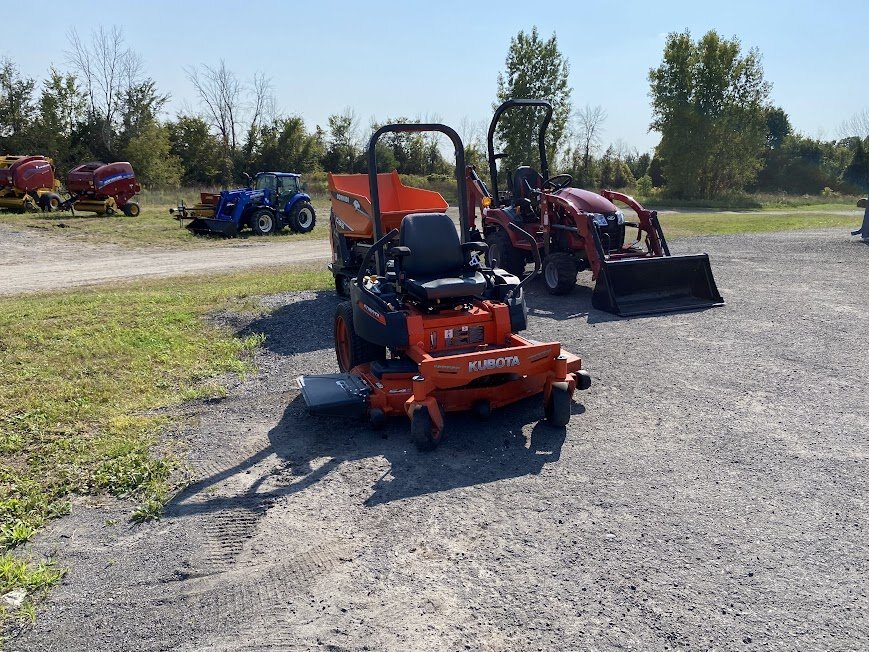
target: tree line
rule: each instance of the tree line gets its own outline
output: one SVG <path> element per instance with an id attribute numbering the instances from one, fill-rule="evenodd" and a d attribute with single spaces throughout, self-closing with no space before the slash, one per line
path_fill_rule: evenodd
<path id="1" fill-rule="evenodd" d="M 823 191 L 862 192 L 869 183 L 869 109 L 842 124 L 839 139 L 814 138 L 795 132 L 784 109 L 771 104 L 758 49 L 743 50 L 738 38 L 727 39 L 712 31 L 695 40 L 688 31 L 668 35 L 659 65 L 648 72 L 652 117 L 649 128 L 662 136 L 652 152 L 641 152 L 619 139 L 603 147 L 606 112 L 600 105 L 573 106 L 567 59 L 560 52 L 556 35 L 543 39 L 535 28 L 511 38 L 504 70 L 498 75 L 496 105 L 511 97 L 550 98 L 555 106 L 546 146 L 552 172 L 570 172 L 580 187 L 634 187 L 644 196 L 656 191 L 673 198 L 712 198 L 745 191 L 760 191 L 816 194 Z M 364 146 L 369 130 L 389 122 L 437 121 L 396 115 L 364 126 L 350 107 L 329 116 L 326 128 L 308 126 L 301 116 L 284 114 L 277 108 L 270 80 L 261 74 L 241 81 L 225 63 L 184 68 L 196 104 L 167 119 L 163 114 L 170 98 L 146 72 L 141 58 L 126 42 L 121 29 L 98 27 L 85 37 L 74 30 L 69 33 L 64 71 L 53 67 L 41 82 L 23 75 L 12 58 L 0 59 L 0 153 L 51 155 L 61 176 L 77 163 L 93 160 L 129 160 L 144 186 L 233 185 L 246 173 L 261 170 L 357 172 L 365 171 Z M 435 136 L 427 134 L 389 134 L 378 144 L 378 167 L 407 174 L 444 175 L 452 173 Z M 497 136 L 509 170 L 521 164 L 537 165 L 536 131 L 542 114 L 517 112 L 506 113 Z M 465 121 L 461 126 L 468 162 L 485 167 L 485 125 Z"/>

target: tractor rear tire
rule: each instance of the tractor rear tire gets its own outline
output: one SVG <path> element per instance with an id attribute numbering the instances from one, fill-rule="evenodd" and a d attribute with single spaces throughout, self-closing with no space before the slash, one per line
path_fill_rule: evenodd
<path id="1" fill-rule="evenodd" d="M 336 355 L 340 371 L 347 372 L 358 365 L 378 360 L 385 359 L 385 347 L 379 346 L 361 338 L 355 331 L 353 323 L 353 310 L 351 301 L 344 301 L 337 306 L 333 327 Z"/>
<path id="2" fill-rule="evenodd" d="M 255 234 L 262 236 L 275 234 L 276 230 L 276 219 L 271 210 L 263 208 L 256 211 L 251 215 L 250 222 L 252 228 Z"/>
<path id="3" fill-rule="evenodd" d="M 521 277 L 524 272 L 526 261 L 525 252 L 514 247 L 508 233 L 501 229 L 498 229 L 485 238 L 489 248 L 486 257 L 489 266 L 493 268 L 501 268 L 516 276 Z"/>
<path id="4" fill-rule="evenodd" d="M 301 200 L 296 202 L 291 209 L 289 217 L 290 223 L 290 228 L 297 233 L 307 233 L 314 229 L 316 222 L 316 215 L 312 205 L 307 201 Z"/>
<path id="5" fill-rule="evenodd" d="M 411 419 L 411 437 L 419 451 L 433 451 L 445 438 L 445 427 L 439 431 L 435 431 L 435 426 L 427 408 L 420 407 L 414 410 Z M 442 418 L 444 409 L 440 408 Z"/>
<path id="6" fill-rule="evenodd" d="M 545 404 L 544 409 L 546 421 L 554 427 L 565 427 L 569 422 L 571 414 L 571 396 L 568 383 L 563 381 L 553 383 L 548 401 Z"/>
<path id="7" fill-rule="evenodd" d="M 61 197 L 55 193 L 45 193 L 40 199 L 40 206 L 44 212 L 53 212 L 57 210 L 62 202 Z"/>
<path id="8" fill-rule="evenodd" d="M 565 252 L 555 252 L 546 257 L 543 262 L 543 277 L 546 288 L 549 293 L 555 295 L 565 295 L 575 287 L 578 270 L 578 266 L 573 255 Z"/>
<path id="9" fill-rule="evenodd" d="M 130 217 L 137 217 L 140 213 L 140 205 L 136 202 L 128 202 L 122 206 L 122 210 L 125 216 Z"/>

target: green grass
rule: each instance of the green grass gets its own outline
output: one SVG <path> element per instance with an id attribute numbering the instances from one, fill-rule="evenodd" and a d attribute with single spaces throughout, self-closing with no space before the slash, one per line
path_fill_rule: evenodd
<path id="1" fill-rule="evenodd" d="M 755 213 L 723 213 L 717 212 L 695 213 L 665 213 L 659 216 L 664 232 L 668 239 L 674 239 L 679 237 L 784 231 L 801 229 L 832 228 L 854 228 L 856 217 L 847 215 L 838 215 L 821 212 L 817 213 L 769 210 Z"/>
<path id="2" fill-rule="evenodd" d="M 226 390 L 212 379 L 228 372 L 245 373 L 251 368 L 250 353 L 261 342 L 258 337 L 239 338 L 208 323 L 205 317 L 214 310 L 259 311 L 254 296 L 273 292 L 328 287 L 331 283 L 329 272 L 297 267 L 226 275 L 182 277 L 81 290 L 0 298 L 0 461 L 0 587 L 15 587 L 21 582 L 47 583 L 53 576 L 44 566 L 20 565 L 8 551 L 30 539 L 50 519 L 68 512 L 73 494 L 104 494 L 130 498 L 138 505 L 131 517 L 141 519 L 156 517 L 173 488 L 177 463 L 172 443 L 161 435 L 171 419 L 157 410 L 190 399 L 221 394 Z"/>

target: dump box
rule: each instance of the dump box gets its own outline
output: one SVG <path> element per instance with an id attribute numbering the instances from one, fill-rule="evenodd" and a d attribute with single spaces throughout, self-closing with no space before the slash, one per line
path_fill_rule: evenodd
<path id="1" fill-rule="evenodd" d="M 373 236 L 369 190 L 369 176 L 364 174 L 332 174 L 327 175 L 332 210 L 337 226 L 337 232 L 349 238 L 370 240 Z M 377 174 L 378 189 L 384 233 L 399 226 L 402 219 L 410 213 L 445 213 L 449 205 L 438 192 L 406 186 L 402 183 L 397 172 Z"/>

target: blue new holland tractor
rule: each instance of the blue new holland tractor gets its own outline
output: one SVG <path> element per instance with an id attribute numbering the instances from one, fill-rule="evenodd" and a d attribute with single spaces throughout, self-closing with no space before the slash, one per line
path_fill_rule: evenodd
<path id="1" fill-rule="evenodd" d="M 275 172 L 259 172 L 252 181 L 248 178 L 248 186 L 240 189 L 225 190 L 218 193 L 200 193 L 200 203 L 188 208 L 182 203 L 175 209 L 169 209 L 178 221 L 191 220 L 185 227 L 195 234 L 219 234 L 232 237 L 248 226 L 256 235 L 268 235 L 278 233 L 286 226 L 296 233 L 307 233 L 315 227 L 316 216 L 299 174 Z"/>

